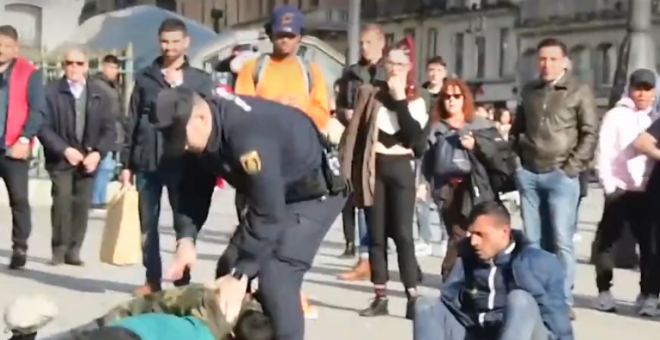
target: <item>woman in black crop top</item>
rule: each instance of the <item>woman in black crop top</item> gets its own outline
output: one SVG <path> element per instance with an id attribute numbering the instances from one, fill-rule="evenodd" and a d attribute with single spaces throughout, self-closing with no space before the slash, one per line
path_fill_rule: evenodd
<path id="1" fill-rule="evenodd" d="M 417 93 L 414 83 L 414 47 L 411 38 L 406 38 L 391 49 L 386 56 L 387 82 L 376 86 L 366 85 L 359 89 L 354 114 L 345 134 L 343 142 L 344 152 L 344 167 L 347 163 L 355 190 L 358 207 L 369 207 L 365 210 L 370 239 L 369 259 L 371 270 L 371 277 L 376 297 L 370 305 L 359 314 L 365 316 L 379 316 L 389 314 L 386 286 L 388 280 L 387 255 L 387 239 L 392 238 L 396 245 L 400 275 L 409 300 L 406 316 L 411 319 L 417 292 L 417 284 L 421 278 L 415 254 L 412 226 L 416 189 L 413 145 L 418 142 L 428 118 L 425 102 Z"/>

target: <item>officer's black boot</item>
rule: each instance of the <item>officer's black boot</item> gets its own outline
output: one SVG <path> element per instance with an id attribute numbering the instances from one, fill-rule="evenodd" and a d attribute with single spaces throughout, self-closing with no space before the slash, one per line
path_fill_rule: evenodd
<path id="1" fill-rule="evenodd" d="M 341 259 L 351 259 L 355 257 L 356 255 L 356 248 L 354 243 L 353 242 L 349 242 L 347 243 L 346 244 L 345 251 L 338 257 Z"/>
<path id="2" fill-rule="evenodd" d="M 21 249 L 15 249 L 13 252 L 10 260 L 9 269 L 14 270 L 22 269 L 26 264 L 27 258 L 26 251 Z"/>
<path id="3" fill-rule="evenodd" d="M 384 316 L 389 314 L 388 305 L 388 301 L 387 297 L 381 296 L 377 296 L 371 303 L 368 308 L 364 309 L 358 314 L 363 317 L 369 317 Z"/>
<path id="4" fill-rule="evenodd" d="M 13 333 L 12 337 L 8 339 L 11 340 L 35 340 L 37 335 L 36 331 L 35 333 L 27 334 L 23 334 Z"/>

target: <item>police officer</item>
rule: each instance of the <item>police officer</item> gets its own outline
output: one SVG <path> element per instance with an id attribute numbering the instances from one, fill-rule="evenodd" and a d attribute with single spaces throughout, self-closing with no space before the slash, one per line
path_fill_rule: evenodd
<path id="1" fill-rule="evenodd" d="M 226 93 L 208 102 L 184 87 L 161 91 L 157 100 L 154 122 L 164 135 L 164 158 L 177 159 L 187 152 L 201 154 L 214 174 L 222 177 L 249 201 L 245 228 L 238 243 L 238 258 L 230 273 L 218 279 L 217 284 L 222 292 L 221 308 L 230 321 L 238 315 L 245 292 L 248 279 L 258 278 L 261 301 L 265 311 L 272 320 L 277 340 L 304 340 L 304 319 L 299 296 L 304 274 L 310 269 L 323 239 L 343 207 L 346 197 L 346 185 L 320 134 L 309 117 L 297 109 L 254 97 L 241 97 Z M 196 260 L 192 240 L 179 240 L 179 245 L 186 245 L 188 252 L 179 254 L 191 265 Z M 193 224 L 188 224 L 192 236 L 197 231 Z M 180 214 L 186 214 L 186 206 L 179 208 Z"/>

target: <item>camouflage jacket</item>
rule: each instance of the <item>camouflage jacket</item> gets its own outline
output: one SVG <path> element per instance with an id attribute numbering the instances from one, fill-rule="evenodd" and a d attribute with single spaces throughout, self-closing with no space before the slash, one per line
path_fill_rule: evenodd
<path id="1" fill-rule="evenodd" d="M 136 298 L 117 306 L 98 320 L 100 325 L 105 325 L 119 320 L 126 317 L 148 313 L 163 313 L 181 316 L 191 316 L 202 320 L 209 328 L 217 340 L 225 339 L 232 333 L 233 325 L 228 322 L 217 304 L 217 292 L 199 284 L 192 284 L 187 286 L 170 289 Z M 254 301 L 247 298 L 242 309 L 250 308 L 254 309 Z"/>

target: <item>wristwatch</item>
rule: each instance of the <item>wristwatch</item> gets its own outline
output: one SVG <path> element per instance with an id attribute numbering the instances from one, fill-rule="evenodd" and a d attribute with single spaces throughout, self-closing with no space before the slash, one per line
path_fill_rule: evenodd
<path id="1" fill-rule="evenodd" d="M 24 144 L 28 144 L 30 143 L 30 139 L 26 137 L 20 137 L 18 140 L 19 143 Z"/>
<path id="2" fill-rule="evenodd" d="M 231 276 L 240 281 L 242 279 L 247 276 L 245 274 L 235 268 L 233 268 L 230 273 Z"/>

